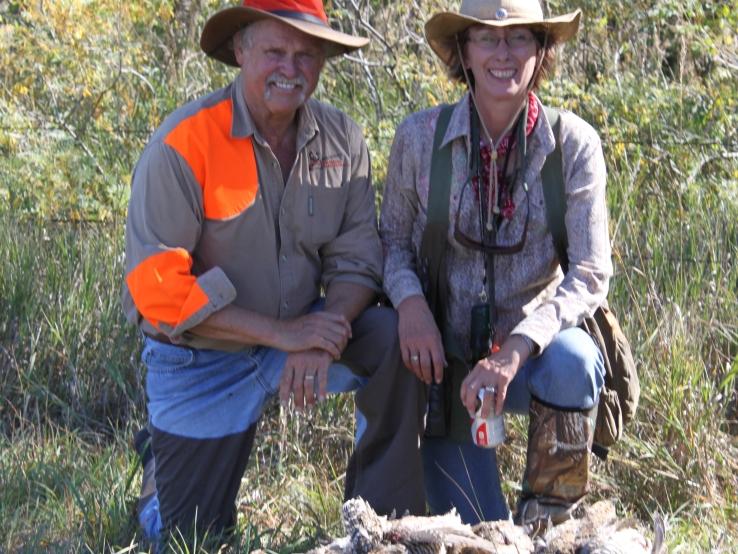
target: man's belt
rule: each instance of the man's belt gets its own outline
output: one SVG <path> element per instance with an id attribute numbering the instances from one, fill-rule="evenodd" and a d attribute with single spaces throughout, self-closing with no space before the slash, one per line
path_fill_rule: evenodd
<path id="1" fill-rule="evenodd" d="M 145 336 L 158 342 L 166 344 L 176 346 L 180 346 L 171 341 L 168 336 L 162 333 L 153 334 L 149 333 L 144 333 Z"/>

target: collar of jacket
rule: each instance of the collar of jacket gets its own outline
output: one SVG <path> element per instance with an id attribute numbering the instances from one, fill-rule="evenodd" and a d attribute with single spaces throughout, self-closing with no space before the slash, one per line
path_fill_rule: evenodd
<path id="1" fill-rule="evenodd" d="M 243 95 L 243 88 L 242 77 L 240 74 L 231 84 L 231 97 L 233 108 L 231 134 L 232 138 L 245 138 L 253 135 L 256 141 L 264 147 L 266 142 L 256 128 Z M 298 119 L 297 150 L 298 152 L 320 131 L 310 105 L 312 100 L 308 99 L 298 111 Z"/>
<path id="2" fill-rule="evenodd" d="M 540 173 L 545 159 L 555 149 L 555 140 L 552 129 L 543 109 L 541 109 L 535 126 L 531 134 L 528 138 L 528 159 L 525 172 L 528 183 L 532 180 L 534 175 Z M 453 111 L 445 134 L 441 146 L 442 147 L 454 140 L 464 138 L 466 145 L 466 151 L 470 152 L 470 120 L 469 115 L 471 95 L 467 92 L 456 104 Z"/>

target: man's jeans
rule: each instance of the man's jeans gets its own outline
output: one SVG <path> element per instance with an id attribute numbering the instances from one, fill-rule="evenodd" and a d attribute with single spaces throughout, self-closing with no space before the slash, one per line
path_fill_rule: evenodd
<path id="1" fill-rule="evenodd" d="M 229 451 L 245 465 L 253 438 L 253 428 L 261 415 L 266 401 L 277 392 L 287 353 L 267 347 L 254 347 L 238 353 L 192 349 L 163 343 L 147 338 L 141 356 L 148 369 L 146 386 L 161 517 L 152 508 L 142 526 L 156 535 L 164 525 L 186 525 L 197 508 L 200 517 L 206 512 L 216 527 L 225 525 L 230 521 L 226 506 L 232 506 L 243 469 L 234 465 L 226 467 L 220 474 L 236 481 L 222 492 L 212 492 L 223 483 L 212 476 L 206 460 L 198 460 L 199 452 L 213 451 L 214 461 L 229 463 Z M 425 507 L 418 439 L 422 431 L 422 416 L 425 399 L 423 386 L 402 364 L 399 353 L 396 312 L 387 308 L 369 307 L 352 323 L 352 337 L 339 362 L 329 367 L 328 391 L 334 393 L 358 389 L 355 396 L 357 413 L 356 444 L 346 471 L 346 497 L 363 496 L 379 513 L 402 512 L 422 513 Z M 188 476 L 185 483 L 179 475 Z"/>
<path id="2" fill-rule="evenodd" d="M 265 401 L 278 390 L 282 370 L 287 354 L 271 348 L 255 347 L 235 354 L 212 350 L 195 350 L 163 343 L 147 337 L 141 356 L 148 369 L 146 386 L 150 421 L 156 427 L 170 433 L 191 438 L 216 438 L 245 431 L 259 420 Z M 329 368 L 328 393 L 351 392 L 364 384 L 367 379 L 354 374 L 345 365 L 334 363 Z M 158 497 L 155 493 L 138 515 L 140 524 L 145 536 L 150 540 L 156 540 L 161 533 L 162 523 Z M 356 443 L 366 425 L 365 417 L 356 411 Z"/>
<path id="3" fill-rule="evenodd" d="M 157 428 L 172 434 L 199 439 L 216 438 L 244 431 L 259 420 L 266 401 L 278 392 L 281 375 L 288 353 L 259 346 L 235 353 L 212 350 L 198 350 L 162 343 L 147 337 L 141 357 L 148 368 L 146 386 L 150 422 Z M 353 374 L 345 364 L 333 363 L 328 370 L 328 393 L 348 392 L 358 389 L 368 379 Z M 364 426 L 362 414 L 357 413 L 357 418 Z"/>
<path id="4" fill-rule="evenodd" d="M 587 410 L 597 404 L 605 373 L 602 355 L 590 337 L 579 328 L 571 328 L 560 332 L 540 356 L 529 359 L 518 372 L 508 388 L 504 411 L 509 413 L 528 414 L 531 396 L 557 407 Z M 442 514 L 455 507 L 465 522 L 472 524 L 482 520 L 508 519 L 509 512 L 501 487 L 495 449 L 478 448 L 472 443 L 460 443 L 445 439 L 425 439 L 422 450 L 427 498 L 432 514 Z"/>

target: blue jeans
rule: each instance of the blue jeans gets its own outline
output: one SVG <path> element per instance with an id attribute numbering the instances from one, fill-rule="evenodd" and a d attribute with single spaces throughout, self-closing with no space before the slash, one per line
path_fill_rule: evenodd
<path id="1" fill-rule="evenodd" d="M 235 353 L 213 350 L 198 350 L 162 343 L 147 337 L 141 356 L 148 369 L 146 383 L 149 417 L 155 427 L 172 434 L 197 439 L 217 438 L 245 431 L 260 418 L 267 400 L 278 392 L 282 370 L 288 354 L 272 348 L 257 346 Z M 356 375 L 345 365 L 334 362 L 329 368 L 327 389 L 329 393 L 348 392 L 356 389 L 366 382 L 366 378 Z M 362 427 L 362 416 L 357 414 L 359 426 Z"/>
<path id="2" fill-rule="evenodd" d="M 163 526 L 188 525 L 198 516 L 197 524 L 226 528 L 233 519 L 231 512 L 252 443 L 256 424 L 268 399 L 277 393 L 287 353 L 267 347 L 257 346 L 235 353 L 175 346 L 146 338 L 142 358 L 148 369 L 146 384 L 153 451 L 156 464 L 155 476 L 159 509 L 141 510 L 149 518 L 140 522 L 149 535 L 157 535 Z M 402 364 L 399 351 L 396 312 L 388 308 L 368 307 L 352 324 L 352 335 L 339 363 L 330 364 L 327 391 L 333 393 L 356 390 L 356 444 L 346 470 L 346 498 L 361 496 L 379 513 L 422 513 L 425 507 L 418 437 L 422 434 L 424 387 Z M 220 464 L 216 478 L 212 478 L 214 464 Z"/>
<path id="3" fill-rule="evenodd" d="M 171 434 L 194 439 L 215 439 L 244 432 L 259 420 L 266 401 L 277 392 L 287 353 L 270 348 L 259 346 L 235 353 L 212 350 L 197 350 L 164 343 L 145 337 L 142 358 L 148 369 L 146 383 L 150 423 L 156 428 Z M 335 363 L 329 367 L 328 392 L 333 393 L 353 391 L 363 385 L 368 379 L 354 374 L 346 365 Z M 157 541 L 163 527 L 158 495 L 155 493 L 138 515 L 139 523 L 148 540 Z M 356 411 L 356 437 L 357 443 L 367 424 L 362 412 Z"/>
<path id="4" fill-rule="evenodd" d="M 528 414 L 531 396 L 546 403 L 563 408 L 587 410 L 597 405 L 600 390 L 604 382 L 605 369 L 601 353 L 587 333 L 578 328 L 570 328 L 559 333 L 540 356 L 528 360 L 518 372 L 508 388 L 504 410 L 509 413 Z M 442 514 L 455 507 L 465 523 L 473 524 L 483 520 L 507 519 L 510 514 L 501 488 L 495 449 L 478 448 L 471 443 L 463 444 L 446 439 L 426 439 L 422 449 L 427 500 L 433 514 Z"/>

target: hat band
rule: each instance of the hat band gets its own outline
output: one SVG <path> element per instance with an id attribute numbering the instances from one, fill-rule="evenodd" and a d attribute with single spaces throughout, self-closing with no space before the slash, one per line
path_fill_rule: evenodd
<path id="1" fill-rule="evenodd" d="M 287 10 L 269 10 L 268 13 L 281 17 L 296 19 L 311 23 L 318 24 L 325 27 L 330 27 L 327 23 L 318 17 L 307 13 L 295 11 Z"/>

